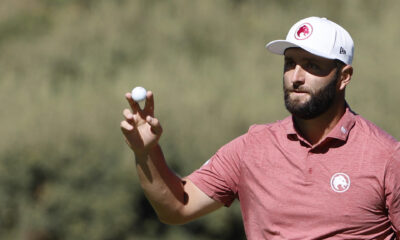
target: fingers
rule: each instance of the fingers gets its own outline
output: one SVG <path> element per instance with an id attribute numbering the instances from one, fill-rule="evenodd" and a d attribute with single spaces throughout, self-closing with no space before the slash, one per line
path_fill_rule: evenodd
<path id="1" fill-rule="evenodd" d="M 154 96 L 152 92 L 153 91 L 147 91 L 146 96 L 146 101 L 143 110 L 140 109 L 140 105 L 132 99 L 132 97 L 131 93 L 126 93 L 125 96 L 132 110 L 133 114 L 135 114 L 139 112 L 139 114 L 144 115 L 142 114 L 147 115 L 154 116 Z"/>
<path id="2" fill-rule="evenodd" d="M 140 108 L 139 104 L 132 99 L 132 97 L 131 93 L 127 93 L 126 92 L 125 97 L 127 100 L 133 112 L 133 114 L 136 114 Z"/>
<path id="3" fill-rule="evenodd" d="M 151 130 L 154 134 L 159 136 L 161 135 L 163 130 L 162 129 L 161 125 L 158 119 L 150 116 L 147 116 L 146 118 L 146 122 L 151 126 Z"/>
<path id="4" fill-rule="evenodd" d="M 132 125 L 125 120 L 123 120 L 120 125 L 121 129 L 123 132 L 124 133 L 128 133 L 128 132 L 133 130 L 135 128 Z"/>
<path id="5" fill-rule="evenodd" d="M 133 121 L 134 123 L 134 117 L 130 110 L 128 109 L 124 109 L 123 111 L 123 115 L 127 121 L 132 123 Z"/>
<path id="6" fill-rule="evenodd" d="M 137 116 L 133 115 L 131 111 L 128 109 L 124 109 L 123 112 L 123 116 L 125 117 L 125 121 L 121 122 L 121 127 L 127 128 L 131 129 L 130 126 L 135 127 L 135 126 L 138 122 Z M 148 115 L 145 120 L 152 128 L 152 131 L 154 131 L 154 133 L 160 133 L 162 132 L 162 128 L 160 123 L 158 119 Z M 128 123 L 129 125 L 129 126 L 127 125 Z"/>
<path id="7" fill-rule="evenodd" d="M 144 111 L 148 113 L 150 116 L 154 116 L 154 96 L 152 92 L 153 91 L 147 91 L 146 98 L 145 106 L 144 107 Z"/>
<path id="8" fill-rule="evenodd" d="M 125 96 L 132 110 L 132 111 L 128 109 L 124 109 L 123 114 L 126 120 L 121 122 L 121 129 L 126 132 L 126 131 L 130 131 L 139 126 L 136 125 L 144 123 L 142 121 L 147 122 L 150 126 L 152 132 L 156 135 L 160 136 L 162 132 L 162 128 L 160 123 L 158 119 L 154 118 L 154 96 L 152 91 L 147 91 L 146 96 L 146 101 L 143 110 L 140 108 L 139 104 L 132 99 L 131 93 L 126 93 Z"/>
<path id="9" fill-rule="evenodd" d="M 137 127 L 139 121 L 138 120 L 137 116 L 133 115 L 131 111 L 128 109 L 124 109 L 123 114 L 123 115 L 125 118 L 125 120 L 121 122 L 121 129 L 122 127 L 124 132 L 124 130 L 128 131 L 132 131 L 135 128 Z"/>

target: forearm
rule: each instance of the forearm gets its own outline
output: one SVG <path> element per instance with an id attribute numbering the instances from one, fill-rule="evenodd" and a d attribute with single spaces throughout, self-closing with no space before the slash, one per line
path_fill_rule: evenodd
<path id="1" fill-rule="evenodd" d="M 167 165 L 162 151 L 160 146 L 158 144 L 147 153 L 139 154 L 135 154 L 136 162 L 136 167 L 140 183 L 147 198 L 153 207 L 161 221 L 166 222 L 171 222 L 171 219 L 179 219 L 180 217 L 179 210 L 184 207 L 187 200 L 185 196 L 184 187 L 181 179 L 172 172 Z"/>
<path id="2" fill-rule="evenodd" d="M 158 119 L 154 118 L 154 101 L 152 92 L 148 91 L 146 97 L 146 103 L 142 110 L 138 103 L 133 100 L 129 92 L 125 96 L 131 106 L 131 110 L 125 108 L 123 112 L 125 120 L 121 121 L 121 130 L 125 137 L 126 142 L 135 154 L 136 162 L 136 167 L 140 183 L 143 189 L 145 194 L 162 222 L 170 224 L 181 224 L 197 218 L 214 210 L 222 206 L 222 204 L 217 202 L 209 197 L 196 187 L 190 180 L 184 181 L 174 174 L 167 165 L 162 152 L 161 147 L 157 144 L 162 132 L 162 128 Z"/>

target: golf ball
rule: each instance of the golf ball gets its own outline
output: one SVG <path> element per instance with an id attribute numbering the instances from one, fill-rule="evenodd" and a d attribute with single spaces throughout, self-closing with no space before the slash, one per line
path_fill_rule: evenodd
<path id="1" fill-rule="evenodd" d="M 145 88 L 138 86 L 139 87 L 135 87 L 132 91 L 131 94 L 134 101 L 138 102 L 142 101 L 146 99 L 146 94 L 147 92 Z"/>

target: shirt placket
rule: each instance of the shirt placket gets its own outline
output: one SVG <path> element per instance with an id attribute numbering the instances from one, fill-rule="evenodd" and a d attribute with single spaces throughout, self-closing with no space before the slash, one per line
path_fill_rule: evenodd
<path id="1" fill-rule="evenodd" d="M 305 167 L 304 171 L 305 181 L 307 184 L 311 184 L 313 182 L 312 180 L 314 163 L 313 159 L 314 153 L 312 152 L 312 148 L 309 148 L 307 152 L 305 163 Z"/>
<path id="2" fill-rule="evenodd" d="M 298 139 L 300 144 L 305 152 L 305 156 L 303 162 L 303 166 L 302 170 L 304 178 L 306 184 L 310 184 L 312 183 L 312 179 L 313 165 L 314 164 L 313 157 L 315 153 L 312 152 L 314 148 L 304 139 L 300 136 L 297 136 L 297 140 Z"/>

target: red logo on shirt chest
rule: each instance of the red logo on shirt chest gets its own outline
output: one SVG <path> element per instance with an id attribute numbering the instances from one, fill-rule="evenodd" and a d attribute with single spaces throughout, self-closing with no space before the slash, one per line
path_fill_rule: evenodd
<path id="1" fill-rule="evenodd" d="M 344 192 L 348 190 L 350 186 L 350 179 L 348 175 L 344 173 L 335 173 L 331 178 L 331 182 L 330 180 L 332 190 L 336 192 L 340 193 Z"/>

